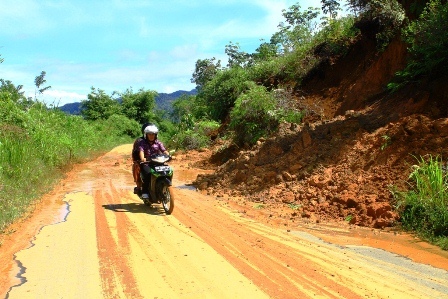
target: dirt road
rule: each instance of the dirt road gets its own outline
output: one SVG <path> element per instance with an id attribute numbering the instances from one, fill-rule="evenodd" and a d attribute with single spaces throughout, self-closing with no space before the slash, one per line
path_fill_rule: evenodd
<path id="1" fill-rule="evenodd" d="M 189 167 L 187 156 L 179 156 L 172 164 L 175 169 L 174 194 L 176 206 L 172 215 L 166 216 L 159 205 L 149 209 L 132 193 L 133 185 L 129 159 L 130 145 L 124 145 L 91 162 L 76 166 L 60 186 L 41 200 L 33 214 L 10 228 L 7 235 L 1 236 L 0 259 L 0 297 L 11 298 L 261 298 L 448 298 L 448 254 L 424 243 L 410 242 L 410 237 L 385 233 L 375 238 L 361 229 L 352 230 L 342 226 L 330 228 L 323 225 L 313 225 L 289 227 L 267 224 L 260 220 L 263 215 L 249 203 L 238 203 L 227 198 L 215 198 L 195 191 L 185 185 L 196 177 L 198 170 Z M 365 246 L 373 243 L 377 248 Z"/>

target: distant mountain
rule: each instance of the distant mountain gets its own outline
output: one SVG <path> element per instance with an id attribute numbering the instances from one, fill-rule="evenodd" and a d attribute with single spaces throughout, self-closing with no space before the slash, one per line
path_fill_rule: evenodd
<path id="1" fill-rule="evenodd" d="M 166 94 L 168 93 L 159 93 L 157 97 L 155 98 L 156 106 L 159 109 L 167 111 L 171 111 L 172 109 L 172 102 L 177 99 L 183 95 L 187 95 L 188 96 L 197 94 L 197 91 L 198 90 L 194 89 L 190 91 L 186 91 L 180 90 L 172 93 Z"/>
<path id="2" fill-rule="evenodd" d="M 58 107 L 59 109 L 68 114 L 76 115 L 80 115 L 81 111 L 81 104 L 80 102 L 77 102 L 73 103 L 69 103 L 64 105 L 60 107 Z"/>
<path id="3" fill-rule="evenodd" d="M 181 90 L 170 93 L 159 93 L 155 100 L 156 105 L 157 109 L 168 111 L 172 111 L 172 102 L 178 98 L 183 95 L 196 95 L 198 90 L 194 89 L 190 91 L 185 91 Z M 81 102 L 77 102 L 73 103 L 68 103 L 58 108 L 68 114 L 76 115 L 80 115 L 81 111 Z"/>

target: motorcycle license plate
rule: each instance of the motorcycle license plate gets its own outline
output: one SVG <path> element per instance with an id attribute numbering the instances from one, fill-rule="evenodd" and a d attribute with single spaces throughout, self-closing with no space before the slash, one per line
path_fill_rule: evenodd
<path id="1" fill-rule="evenodd" d="M 170 167 L 168 166 L 156 166 L 155 169 L 156 171 L 161 172 L 166 172 L 170 171 Z"/>

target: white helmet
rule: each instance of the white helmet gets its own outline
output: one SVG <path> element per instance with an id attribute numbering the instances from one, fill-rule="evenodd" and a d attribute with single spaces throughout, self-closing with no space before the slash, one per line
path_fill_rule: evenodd
<path id="1" fill-rule="evenodd" d="M 154 125 L 150 125 L 146 127 L 145 127 L 144 131 L 144 135 L 149 134 L 147 133 L 152 133 L 157 135 L 158 131 L 158 128 Z"/>

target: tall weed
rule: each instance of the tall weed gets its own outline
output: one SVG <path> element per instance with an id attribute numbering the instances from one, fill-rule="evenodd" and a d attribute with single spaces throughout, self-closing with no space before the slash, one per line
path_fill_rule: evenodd
<path id="1" fill-rule="evenodd" d="M 437 157 L 429 156 L 427 160 L 422 157 L 417 160 L 419 165 L 414 165 L 410 177 L 412 184 L 412 189 L 405 194 L 400 206 L 401 221 L 404 228 L 417 231 L 422 236 L 427 239 L 436 243 L 448 245 L 448 176 L 446 165 L 444 166 L 442 161 Z M 448 246 L 443 249 L 448 250 Z"/>
<path id="2" fill-rule="evenodd" d="M 17 105 L 4 94 L 0 92 L 0 99 L 2 103 L 0 107 L 0 157 L 0 233 L 2 233 L 6 226 L 27 212 L 38 197 L 49 190 L 62 177 L 64 173 L 72 164 L 80 162 L 99 153 L 106 151 L 116 145 L 132 141 L 127 133 L 116 120 L 100 122 L 89 122 L 78 116 L 70 116 L 57 109 L 49 109 L 44 105 L 37 102 L 25 109 Z"/>

